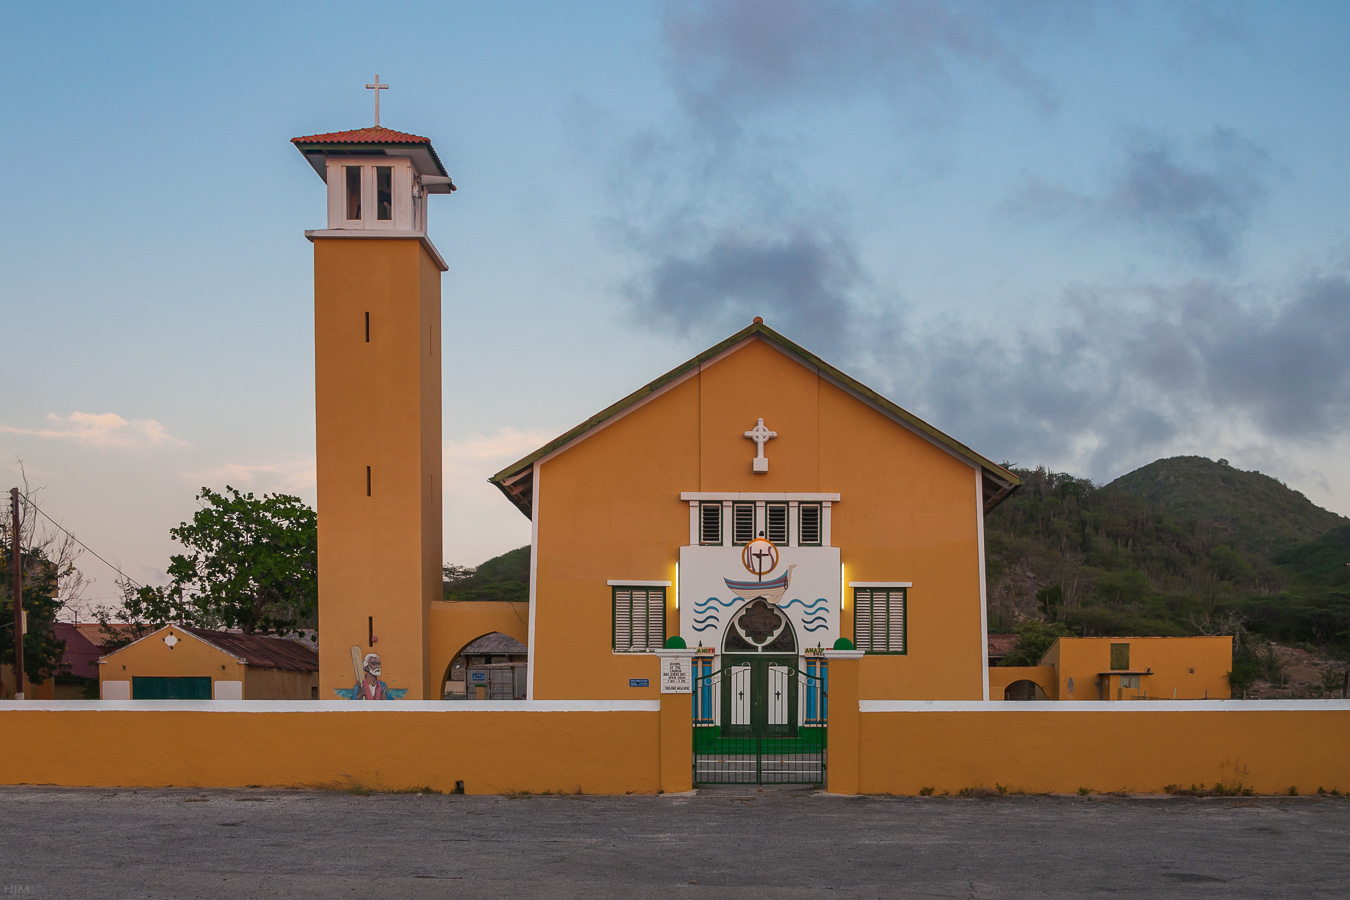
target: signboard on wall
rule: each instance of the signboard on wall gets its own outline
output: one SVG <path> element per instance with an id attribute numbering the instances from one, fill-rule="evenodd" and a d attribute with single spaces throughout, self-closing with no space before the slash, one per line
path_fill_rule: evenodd
<path id="1" fill-rule="evenodd" d="M 660 693 L 692 693 L 692 667 L 690 658 L 675 657 L 661 659 Z"/>

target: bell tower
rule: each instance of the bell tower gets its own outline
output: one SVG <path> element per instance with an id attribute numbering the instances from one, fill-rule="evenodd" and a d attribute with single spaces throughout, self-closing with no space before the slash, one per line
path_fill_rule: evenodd
<path id="1" fill-rule="evenodd" d="M 442 596 L 441 339 L 440 275 L 448 268 L 426 233 L 428 195 L 456 190 L 428 139 L 379 126 L 375 127 L 297 137 L 292 142 L 327 185 L 327 228 L 304 232 L 314 246 L 315 365 L 320 663 L 320 699 L 336 699 L 355 685 L 370 654 L 379 655 L 380 675 L 392 694 L 410 699 L 432 699 L 441 674 L 429 672 L 429 607 Z"/>

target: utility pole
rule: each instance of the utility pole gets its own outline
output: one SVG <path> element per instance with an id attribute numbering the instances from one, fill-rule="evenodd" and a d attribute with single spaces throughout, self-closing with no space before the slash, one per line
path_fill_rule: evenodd
<path id="1" fill-rule="evenodd" d="M 16 486 L 10 492 L 12 511 L 12 557 L 11 561 L 13 606 L 14 610 L 14 652 L 15 700 L 24 700 L 23 631 L 22 590 L 22 578 L 20 534 L 19 490 Z"/>

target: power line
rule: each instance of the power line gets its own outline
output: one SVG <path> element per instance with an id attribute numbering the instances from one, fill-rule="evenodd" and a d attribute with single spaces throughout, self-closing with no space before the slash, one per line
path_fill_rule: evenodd
<path id="1" fill-rule="evenodd" d="M 116 565 L 107 560 L 82 541 L 62 525 L 50 517 L 33 501 L 20 491 L 18 496 L 32 509 L 48 521 L 86 551 L 118 573 L 122 579 L 137 588 L 144 587 L 140 583 L 129 577 Z"/>

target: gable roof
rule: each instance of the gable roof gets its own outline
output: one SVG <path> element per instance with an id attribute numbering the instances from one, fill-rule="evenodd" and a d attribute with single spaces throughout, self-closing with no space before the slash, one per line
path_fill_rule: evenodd
<path id="1" fill-rule="evenodd" d="M 983 476 L 983 510 L 987 514 L 1021 484 L 1020 478 L 1006 468 L 991 461 L 900 407 L 880 394 L 770 328 L 757 316 L 753 323 L 618 401 L 532 453 L 489 478 L 527 517 L 531 517 L 534 463 L 646 400 L 679 378 L 745 341 L 756 339 L 767 342 L 883 414 L 916 432 L 952 454 L 980 468 Z"/>
<path id="2" fill-rule="evenodd" d="M 222 631 L 179 625 L 166 625 L 122 648 L 105 655 L 105 659 L 170 629 L 191 635 L 206 644 L 250 666 L 298 671 L 318 671 L 318 654 L 314 649 L 298 642 L 284 638 L 262 635 Z"/>
<path id="3" fill-rule="evenodd" d="M 143 626 L 136 623 L 111 623 L 104 624 L 96 623 L 75 623 L 71 626 L 85 639 L 101 650 L 120 636 L 134 636 Z"/>

